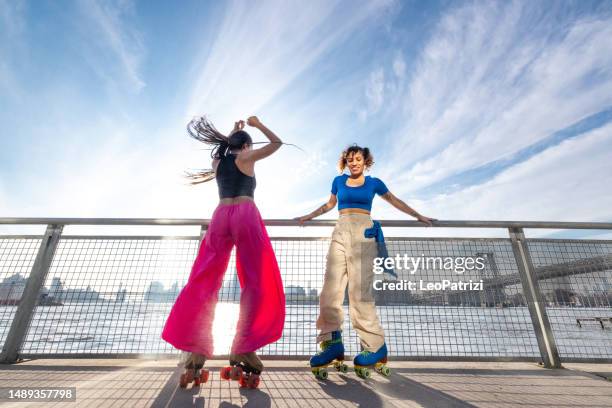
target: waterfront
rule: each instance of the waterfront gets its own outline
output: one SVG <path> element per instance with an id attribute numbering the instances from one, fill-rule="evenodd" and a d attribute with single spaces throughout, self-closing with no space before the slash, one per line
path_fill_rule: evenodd
<path id="1" fill-rule="evenodd" d="M 391 355 L 399 358 L 428 357 L 493 357 L 534 358 L 540 355 L 527 307 L 493 308 L 437 306 L 398 306 L 379 306 L 379 314 L 384 326 Z M 68 303 L 61 306 L 38 306 L 21 352 L 25 354 L 102 354 L 129 353 L 144 354 L 177 352 L 159 337 L 170 308 L 171 303 Z M 612 328 L 609 323 L 602 329 L 598 323 L 584 323 L 579 328 L 575 319 L 612 316 L 612 308 L 590 308 L 548 307 L 547 311 L 552 325 L 556 343 L 562 356 L 579 357 L 587 353 L 593 358 L 612 358 L 610 343 Z M 287 315 L 283 337 L 277 342 L 262 349 L 261 354 L 291 356 L 309 355 L 317 351 L 315 342 L 318 308 L 313 305 L 287 305 Z M 237 319 L 238 303 L 219 303 L 213 330 L 215 338 L 215 354 L 228 353 Z M 348 308 L 345 307 L 345 341 L 349 354 L 358 352 L 357 339 L 348 319 Z M 1 311 L 0 332 L 3 340 L 16 307 L 6 305 Z"/>

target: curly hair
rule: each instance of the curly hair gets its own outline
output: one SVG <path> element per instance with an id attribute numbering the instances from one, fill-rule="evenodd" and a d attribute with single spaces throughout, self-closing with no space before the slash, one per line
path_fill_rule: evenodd
<path id="1" fill-rule="evenodd" d="M 356 144 L 353 144 L 345 149 L 341 154 L 338 163 L 338 167 L 341 174 L 347 166 L 347 161 L 348 157 L 357 153 L 361 153 L 364 159 L 365 171 L 372 167 L 374 163 L 373 156 L 370 151 L 367 147 L 361 147 Z"/>

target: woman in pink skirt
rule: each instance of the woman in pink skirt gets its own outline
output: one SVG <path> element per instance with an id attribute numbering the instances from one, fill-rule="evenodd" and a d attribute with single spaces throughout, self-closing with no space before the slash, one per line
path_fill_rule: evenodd
<path id="1" fill-rule="evenodd" d="M 214 126 L 204 118 L 194 120 L 187 126 L 190 136 L 212 146 L 212 169 L 189 175 L 193 185 L 217 178 L 220 202 L 213 215 L 193 266 L 187 283 L 177 298 L 167 320 L 161 337 L 178 349 L 190 352 L 185 365 L 186 371 L 181 377 L 181 388 L 194 380 L 196 385 L 207 380 L 208 372 L 202 368 L 206 359 L 211 357 L 213 352 L 212 324 L 219 291 L 229 261 L 232 248 L 236 245 L 236 264 L 241 290 L 239 317 L 230 355 L 230 366 L 222 370 L 221 378 L 239 380 L 242 386 L 257 387 L 263 366 L 255 351 L 261 347 L 276 341 L 281 337 L 285 318 L 285 297 L 280 273 L 272 246 L 259 212 L 253 200 L 256 183 L 254 172 L 255 162 L 269 156 L 279 149 L 283 142 L 254 116 L 248 118 L 247 124 L 260 130 L 271 142 L 255 150 L 250 136 L 244 129 L 244 121 L 236 122 L 233 132 L 227 137 L 218 132 Z"/>

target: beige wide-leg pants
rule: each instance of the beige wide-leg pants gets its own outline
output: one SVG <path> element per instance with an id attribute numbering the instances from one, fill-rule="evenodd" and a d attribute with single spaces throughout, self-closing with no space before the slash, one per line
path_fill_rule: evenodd
<path id="1" fill-rule="evenodd" d="M 374 276 L 372 270 L 373 260 L 377 255 L 377 248 L 374 238 L 365 238 L 364 233 L 365 229 L 372 227 L 373 223 L 369 215 L 365 214 L 341 214 L 333 232 L 327 257 L 326 270 L 323 287 L 320 297 L 320 314 L 317 320 L 317 326 L 319 333 L 317 340 L 319 342 L 331 339 L 331 331 L 342 330 L 343 322 L 343 303 L 346 287 L 348 282 L 349 310 L 352 324 L 360 339 L 363 349 L 374 352 L 378 350 L 384 343 L 384 332 L 377 315 L 375 303 L 369 290 L 361 290 L 371 288 Z"/>

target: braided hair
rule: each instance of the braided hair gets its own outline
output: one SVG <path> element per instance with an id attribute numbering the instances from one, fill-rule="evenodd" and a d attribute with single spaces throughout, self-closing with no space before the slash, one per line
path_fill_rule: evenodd
<path id="1" fill-rule="evenodd" d="M 253 145 L 251 136 L 245 130 L 239 130 L 233 133 L 228 137 L 220 133 L 210 121 L 203 116 L 190 121 L 187 126 L 187 133 L 193 138 L 201 142 L 212 146 L 211 153 L 211 158 L 216 159 L 221 159 L 226 156 L 229 151 L 233 149 L 240 149 L 247 145 Z M 194 173 L 190 172 L 186 172 L 186 177 L 192 180 L 190 184 L 194 185 L 209 181 L 216 177 L 214 169 L 205 169 Z"/>

